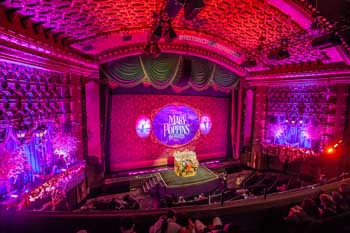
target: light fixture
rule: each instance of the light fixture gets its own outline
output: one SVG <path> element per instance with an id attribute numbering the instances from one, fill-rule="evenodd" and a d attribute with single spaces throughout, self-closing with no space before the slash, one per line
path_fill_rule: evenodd
<path id="1" fill-rule="evenodd" d="M 152 34 L 152 40 L 154 40 L 158 41 L 162 36 L 163 29 L 162 24 L 162 22 L 160 22 L 158 26 L 157 26 L 155 30 Z"/>
<path id="2" fill-rule="evenodd" d="M 149 41 L 151 42 L 148 42 L 144 50 L 144 54 L 147 56 L 149 56 L 153 58 L 157 58 L 161 55 L 161 51 L 159 47 L 157 42 L 153 41 Z"/>
<path id="3" fill-rule="evenodd" d="M 267 55 L 267 59 L 272 60 L 279 60 L 286 59 L 290 57 L 290 54 L 288 50 L 288 39 L 284 38 L 282 38 L 280 42 L 280 47 L 276 49 L 271 50 L 270 54 Z"/>
<path id="4" fill-rule="evenodd" d="M 170 18 L 168 21 L 166 33 L 167 38 L 167 42 L 171 42 L 173 40 L 177 38 L 177 35 L 172 26 Z"/>
<path id="5" fill-rule="evenodd" d="M 204 1 L 202 0 L 189 0 L 191 1 L 186 1 L 184 9 L 184 18 L 187 20 L 193 20 L 198 14 L 205 5 Z"/>
<path id="6" fill-rule="evenodd" d="M 285 59 L 290 57 L 290 52 L 289 54 L 288 50 L 284 49 L 280 49 L 277 54 L 279 59 Z"/>
<path id="7" fill-rule="evenodd" d="M 257 66 L 257 63 L 255 59 L 251 57 L 248 57 L 246 60 L 241 63 L 241 67 L 246 68 L 251 68 Z"/>
<path id="8" fill-rule="evenodd" d="M 333 32 L 313 39 L 310 45 L 314 48 L 322 50 L 328 48 L 336 46 L 341 44 L 341 42 L 340 37 Z"/>
<path id="9" fill-rule="evenodd" d="M 185 1 L 183 0 L 167 0 L 166 7 L 165 5 L 165 10 L 169 17 L 176 17 L 184 4 Z"/>

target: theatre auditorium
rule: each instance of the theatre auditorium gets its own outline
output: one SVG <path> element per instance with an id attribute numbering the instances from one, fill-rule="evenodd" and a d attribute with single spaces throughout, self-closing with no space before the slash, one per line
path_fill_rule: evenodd
<path id="1" fill-rule="evenodd" d="M 0 0 L 0 233 L 245 233 L 282 232 L 291 233 L 350 232 L 350 0 L 58 0 Z"/>

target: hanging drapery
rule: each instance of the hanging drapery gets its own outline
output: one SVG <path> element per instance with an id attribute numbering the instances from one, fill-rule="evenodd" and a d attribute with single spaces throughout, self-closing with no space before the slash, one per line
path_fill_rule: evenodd
<path id="1" fill-rule="evenodd" d="M 239 79 L 239 77 L 234 73 L 222 67 L 218 66 L 215 71 L 213 78 L 215 84 L 219 86 L 221 88 L 230 88 L 234 86 L 235 84 Z"/>
<path id="2" fill-rule="evenodd" d="M 153 85 L 155 87 L 161 89 L 168 87 L 171 84 L 175 77 L 179 66 L 180 60 L 180 56 L 176 55 L 168 54 L 162 54 L 156 59 L 150 59 L 145 56 L 141 56 L 141 60 L 145 75 L 148 79 Z"/>
<path id="3" fill-rule="evenodd" d="M 196 90 L 198 91 L 206 89 L 209 85 L 208 84 L 212 78 L 213 72 L 215 69 L 215 64 L 209 61 L 203 59 L 197 58 L 192 58 L 192 66 L 191 73 L 192 77 L 190 82 L 192 87 Z"/>
<path id="4" fill-rule="evenodd" d="M 233 88 L 239 79 L 240 78 L 236 74 L 218 65 L 207 60 L 196 57 L 192 57 L 186 56 L 186 60 L 190 60 L 190 67 L 185 67 L 183 57 L 175 54 L 162 54 L 157 58 L 151 58 L 143 55 L 137 56 L 133 56 L 106 63 L 101 66 L 101 69 L 103 73 L 110 81 L 115 82 L 117 86 L 128 87 L 133 87 L 141 83 L 147 84 L 159 89 L 164 89 L 171 85 L 173 89 L 177 91 L 181 91 L 190 87 L 198 91 L 204 90 L 210 86 L 213 86 L 220 90 L 227 91 Z M 189 69 L 186 71 L 183 69 Z"/>
<path id="5" fill-rule="evenodd" d="M 176 74 L 172 83 L 172 87 L 176 92 L 180 92 L 190 87 L 189 82 L 190 76 L 186 77 L 184 76 L 187 75 L 184 71 L 184 61 L 183 57 L 180 57 L 180 62 L 178 68 L 178 70 Z"/>
<path id="6" fill-rule="evenodd" d="M 132 87 L 137 85 L 141 82 L 145 75 L 141 65 L 140 60 L 138 56 L 132 56 L 130 57 L 129 57 L 113 61 L 102 65 L 101 69 L 104 74 L 107 78 L 116 82 L 122 86 L 127 87 Z"/>

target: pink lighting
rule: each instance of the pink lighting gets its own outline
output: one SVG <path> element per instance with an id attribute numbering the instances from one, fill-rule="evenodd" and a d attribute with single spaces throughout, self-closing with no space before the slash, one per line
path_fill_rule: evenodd
<path id="1" fill-rule="evenodd" d="M 0 212 L 10 215 L 0 219 L 0 226 L 4 222 L 11 232 L 21 232 L 22 224 L 33 225 L 27 231 L 39 232 L 36 228 L 50 232 L 76 232 L 87 225 L 86 232 L 94 231 L 97 225 L 115 225 L 115 231 L 124 230 L 119 223 L 124 223 L 124 216 L 135 218 L 135 230 L 152 230 L 150 220 L 155 220 L 166 211 L 158 208 L 173 208 L 209 223 L 211 215 L 223 216 L 224 227 L 255 231 L 244 226 L 247 222 L 233 219 L 242 208 L 245 216 L 258 216 L 256 228 L 263 228 L 268 231 L 271 216 L 276 217 L 274 207 L 311 197 L 317 190 L 333 191 L 333 184 L 324 184 L 323 174 L 330 167 L 338 172 L 348 172 L 350 168 L 348 145 L 350 88 L 350 62 L 347 20 L 336 16 L 330 22 L 321 14 L 335 14 L 336 9 L 317 7 L 328 1 L 294 0 L 162 0 L 136 0 L 132 1 L 94 0 L 0 0 Z M 177 15 L 170 16 L 166 4 L 184 5 Z M 323 222 L 319 215 L 328 214 L 323 205 L 316 208 L 316 227 Z M 195 19 L 183 20 L 187 10 L 202 9 Z M 320 181 L 322 187 L 313 190 L 303 186 Z M 285 228 L 283 215 L 278 217 L 278 227 Z M 195 7 L 195 2 L 205 2 L 203 9 Z M 34 217 L 44 221 L 31 222 Z M 338 203 L 335 211 L 344 207 Z M 300 207 L 308 207 L 306 200 Z M 88 222 L 95 217 L 101 220 Z"/>
<path id="2" fill-rule="evenodd" d="M 148 137 L 150 135 L 151 129 L 151 120 L 146 116 L 140 116 L 136 122 L 136 131 L 139 137 L 144 138 Z"/>
<path id="3" fill-rule="evenodd" d="M 38 187 L 32 190 L 28 193 L 24 194 L 19 204 L 19 209 L 25 209 L 29 207 L 30 202 L 35 202 L 45 198 L 50 198 L 54 201 L 59 202 L 65 197 L 67 191 L 68 191 L 78 184 L 84 179 L 85 175 L 85 164 L 78 164 L 68 169 L 62 173 L 50 179 Z"/>
<path id="4" fill-rule="evenodd" d="M 204 115 L 201 117 L 200 128 L 200 129 L 203 134 L 208 134 L 210 131 L 212 127 L 212 122 L 210 117 L 206 115 Z"/>
<path id="5" fill-rule="evenodd" d="M 112 98 L 113 106 L 111 114 L 115 117 L 111 118 L 110 165 L 112 171 L 138 169 L 146 167 L 168 165 L 168 157 L 171 157 L 173 148 L 158 142 L 160 141 L 152 134 L 146 138 L 140 138 L 135 129 L 135 124 L 141 115 L 154 117 L 161 108 L 173 103 L 180 103 L 183 105 L 190 106 L 197 111 L 199 116 L 202 113 L 209 114 L 213 123 L 209 134 L 205 135 L 198 132 L 191 141 L 186 146 L 196 149 L 199 161 L 210 159 L 222 158 L 226 156 L 227 143 L 227 132 L 229 99 L 224 98 L 200 96 L 192 96 L 192 97 L 177 95 L 161 95 L 163 96 L 149 94 L 145 95 L 130 95 L 124 94 L 122 95 L 114 95 Z"/>

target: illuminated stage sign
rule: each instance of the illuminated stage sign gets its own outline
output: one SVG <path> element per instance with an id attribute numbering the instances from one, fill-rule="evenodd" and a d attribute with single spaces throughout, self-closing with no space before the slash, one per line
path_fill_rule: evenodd
<path id="1" fill-rule="evenodd" d="M 194 110 L 187 106 L 181 105 L 168 105 L 160 110 L 155 116 L 153 120 L 153 132 L 157 139 L 162 143 L 166 145 L 172 146 L 183 145 L 191 141 L 195 136 L 198 130 L 200 122 L 199 118 L 197 114 Z"/>

